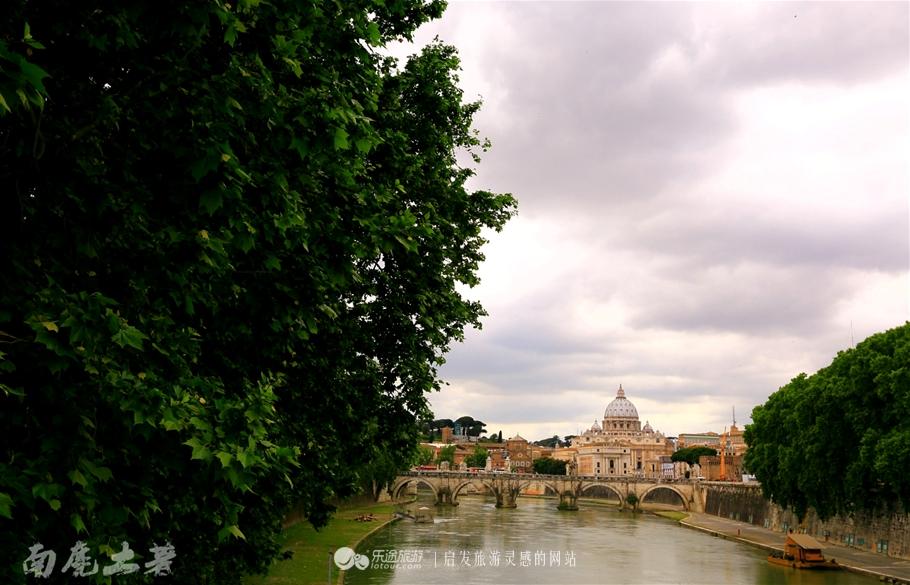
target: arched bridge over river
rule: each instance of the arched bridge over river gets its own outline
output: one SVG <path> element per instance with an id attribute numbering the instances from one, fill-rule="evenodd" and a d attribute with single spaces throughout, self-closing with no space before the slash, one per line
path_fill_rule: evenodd
<path id="1" fill-rule="evenodd" d="M 625 507 L 628 494 L 635 494 L 640 502 L 644 502 L 646 497 L 660 490 L 669 490 L 676 495 L 686 511 L 703 512 L 705 508 L 706 490 L 699 480 L 671 480 L 636 477 L 622 477 L 610 478 L 587 476 L 538 475 L 532 474 L 416 471 L 402 474 L 393 483 L 390 490 L 391 497 L 397 500 L 408 487 L 414 484 L 426 486 L 434 492 L 437 505 L 457 505 L 459 495 L 467 491 L 492 493 L 495 497 L 497 507 L 516 507 L 516 501 L 521 493 L 531 491 L 540 493 L 551 492 L 558 495 L 560 509 L 577 509 L 577 499 L 595 493 L 611 493 L 617 497 L 621 506 Z"/>

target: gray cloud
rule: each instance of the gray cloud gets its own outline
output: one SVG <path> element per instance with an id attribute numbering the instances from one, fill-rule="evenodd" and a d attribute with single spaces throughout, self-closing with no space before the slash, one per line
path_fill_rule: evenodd
<path id="1" fill-rule="evenodd" d="M 906 158 L 910 127 L 905 104 L 910 101 L 908 3 L 674 3 L 560 2 L 472 3 L 452 3 L 444 19 L 425 32 L 457 45 L 464 58 L 466 92 L 479 91 L 486 102 L 475 124 L 494 144 L 477 171 L 476 186 L 515 193 L 521 205 L 516 227 L 495 236 L 477 295 L 490 312 L 483 328 L 453 350 L 441 373 L 453 386 L 432 401 L 466 411 L 436 413 L 443 416 L 467 414 L 505 425 L 574 421 L 585 427 L 613 397 L 616 384 L 624 381 L 632 396 L 649 405 L 664 431 L 720 430 L 729 421 L 729 406 L 735 403 L 741 423 L 756 404 L 801 371 L 819 369 L 849 342 L 849 322 L 857 322 L 857 340 L 909 318 L 907 275 L 910 258 Z M 567 434 L 576 428 L 562 428 L 539 432 Z M 792 117 L 802 112 L 818 115 L 807 120 Z"/>

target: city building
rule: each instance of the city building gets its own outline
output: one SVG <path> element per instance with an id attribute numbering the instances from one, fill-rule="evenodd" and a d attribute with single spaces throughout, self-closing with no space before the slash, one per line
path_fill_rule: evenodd
<path id="1" fill-rule="evenodd" d="M 711 481 L 742 481 L 743 471 L 742 463 L 743 461 L 743 456 L 725 455 L 723 465 L 721 465 L 721 455 L 716 456 L 703 456 L 699 457 L 700 474 L 704 479 Z"/>
<path id="2" fill-rule="evenodd" d="M 684 433 L 680 434 L 677 441 L 678 449 L 702 446 L 719 450 L 721 438 L 717 433 L 711 432 L 703 433 Z"/>
<path id="3" fill-rule="evenodd" d="M 528 441 L 518 435 L 506 440 L 506 449 L 508 456 L 507 469 L 513 473 L 528 473 L 532 472 L 532 465 L 531 450 Z"/>
<path id="4" fill-rule="evenodd" d="M 646 422 L 642 427 L 637 409 L 625 395 L 621 384 L 615 398 L 607 405 L 602 422 L 595 421 L 590 429 L 573 439 L 571 448 L 554 449 L 553 458 L 576 461 L 578 475 L 601 476 L 637 476 L 659 478 L 666 472 L 662 458 L 672 455 L 674 448 L 673 442 Z"/>

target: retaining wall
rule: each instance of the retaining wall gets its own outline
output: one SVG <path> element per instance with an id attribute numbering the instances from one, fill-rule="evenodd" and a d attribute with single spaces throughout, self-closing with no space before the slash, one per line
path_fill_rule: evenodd
<path id="1" fill-rule="evenodd" d="M 763 498 L 760 486 L 744 484 L 725 485 L 712 484 L 705 486 L 706 492 L 705 513 L 749 523 L 783 533 L 793 530 L 811 535 L 821 542 L 830 542 L 900 558 L 910 559 L 910 515 L 900 510 L 895 512 L 861 513 L 832 517 L 825 521 L 820 520 L 814 510 L 810 509 L 801 523 L 792 510 L 786 510 Z"/>

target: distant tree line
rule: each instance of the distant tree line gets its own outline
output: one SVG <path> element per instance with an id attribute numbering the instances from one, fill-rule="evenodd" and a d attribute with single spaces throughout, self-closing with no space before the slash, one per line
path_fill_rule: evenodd
<path id="1" fill-rule="evenodd" d="M 717 452 L 715 449 L 703 446 L 694 446 L 680 449 L 673 453 L 671 460 L 675 462 L 685 462 L 691 465 L 697 464 L 701 456 L 716 456 Z"/>
<path id="2" fill-rule="evenodd" d="M 567 436 L 565 442 L 559 439 L 558 435 L 555 435 L 552 437 L 540 440 L 534 442 L 534 444 L 542 447 L 551 448 L 556 448 L 568 445 L 568 441 L 571 436 Z"/>
<path id="3" fill-rule="evenodd" d="M 809 507 L 814 508 L 822 519 L 838 514 L 862 510 L 870 511 L 902 505 L 904 510 L 910 509 L 910 348 L 910 328 L 909 324 L 870 336 L 854 348 L 839 352 L 830 365 L 811 376 L 801 374 L 773 394 L 752 412 L 753 423 L 746 427 L 744 438 L 749 446 L 744 462 L 761 483 L 765 496 L 803 516 Z"/>
<path id="4" fill-rule="evenodd" d="M 489 437 L 482 436 L 486 431 L 486 423 L 469 416 L 463 416 L 457 419 L 453 419 L 443 418 L 439 419 L 422 421 L 420 426 L 423 440 L 430 441 L 436 441 L 441 440 L 441 429 L 447 427 L 455 429 L 456 425 L 460 428 L 464 430 L 464 434 L 470 437 L 476 437 L 493 442 L 502 442 L 502 431 L 495 433 Z"/>

